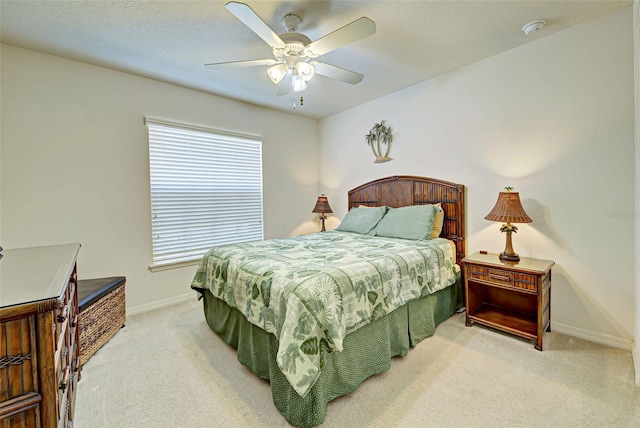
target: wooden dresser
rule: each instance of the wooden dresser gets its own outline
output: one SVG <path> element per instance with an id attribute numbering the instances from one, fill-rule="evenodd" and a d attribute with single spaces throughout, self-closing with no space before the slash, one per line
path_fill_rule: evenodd
<path id="1" fill-rule="evenodd" d="M 52 246 L 4 250 L 0 265 L 0 428 L 27 427 L 72 427 L 76 387 L 80 374 L 78 338 L 78 313 L 76 259 L 81 244 L 67 244 Z"/>

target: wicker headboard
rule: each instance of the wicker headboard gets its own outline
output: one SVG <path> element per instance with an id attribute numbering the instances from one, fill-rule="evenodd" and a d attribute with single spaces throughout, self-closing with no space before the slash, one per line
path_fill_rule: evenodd
<path id="1" fill-rule="evenodd" d="M 430 178 L 414 176 L 391 176 L 366 183 L 349 191 L 348 196 L 348 209 L 361 205 L 372 206 L 381 206 L 386 205 L 394 208 L 412 205 L 434 204 L 440 202 L 445 214 L 443 230 L 440 236 L 454 241 L 456 248 L 456 257 L 458 265 L 466 253 L 465 238 L 465 216 L 464 185 L 449 182 Z"/>

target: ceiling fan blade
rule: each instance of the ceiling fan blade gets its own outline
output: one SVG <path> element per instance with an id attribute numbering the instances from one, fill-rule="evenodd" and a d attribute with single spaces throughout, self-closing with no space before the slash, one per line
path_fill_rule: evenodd
<path id="1" fill-rule="evenodd" d="M 310 53 L 312 57 L 319 56 L 346 45 L 376 33 L 376 23 L 367 17 L 362 17 L 307 45 L 305 50 Z"/>
<path id="2" fill-rule="evenodd" d="M 204 65 L 210 68 L 223 68 L 246 67 L 255 66 L 270 65 L 274 65 L 279 62 L 274 59 L 263 59 L 259 60 L 254 60 L 238 61 L 215 63 L 209 63 Z"/>
<path id="3" fill-rule="evenodd" d="M 315 73 L 331 78 L 335 79 L 351 84 L 356 84 L 360 82 L 364 77 L 364 75 L 359 73 L 325 63 L 318 63 L 315 67 Z"/>
<path id="4" fill-rule="evenodd" d="M 284 48 L 285 44 L 279 36 L 246 4 L 237 2 L 228 2 L 225 6 L 228 10 L 248 27 L 267 43 L 272 47 Z"/>

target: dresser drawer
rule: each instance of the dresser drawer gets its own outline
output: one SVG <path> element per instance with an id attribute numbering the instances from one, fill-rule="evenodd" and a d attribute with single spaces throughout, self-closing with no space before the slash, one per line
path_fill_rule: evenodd
<path id="1" fill-rule="evenodd" d="M 467 269 L 467 273 L 470 279 L 482 281 L 490 284 L 527 291 L 534 293 L 537 293 L 537 280 L 536 276 L 527 274 L 499 269 L 488 268 L 483 266 L 469 265 Z"/>
<path id="2" fill-rule="evenodd" d="M 36 346 L 34 339 L 36 334 L 35 327 L 35 316 L 31 316 L 0 322 L 0 337 L 2 337 L 0 345 L 0 401 L 2 402 L 38 391 L 37 386 L 38 382 L 36 368 Z"/>

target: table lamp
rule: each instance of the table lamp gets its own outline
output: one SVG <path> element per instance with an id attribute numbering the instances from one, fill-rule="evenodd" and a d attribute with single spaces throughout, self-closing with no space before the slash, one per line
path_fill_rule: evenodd
<path id="1" fill-rule="evenodd" d="M 330 207 L 327 197 L 323 194 L 318 197 L 315 207 L 312 212 L 315 213 L 320 213 L 320 217 L 322 226 L 321 231 L 326 231 L 325 226 L 326 213 L 331 213 L 333 212 Z"/>
<path id="2" fill-rule="evenodd" d="M 505 187 L 506 191 L 499 193 L 498 199 L 495 205 L 489 214 L 484 217 L 487 220 L 499 222 L 506 222 L 502 226 L 500 230 L 507 233 L 505 249 L 499 256 L 501 260 L 518 262 L 520 258 L 518 254 L 513 251 L 511 233 L 517 233 L 517 227 L 510 223 L 531 223 L 532 219 L 527 215 L 521 204 L 518 192 L 512 192 L 513 187 Z"/>

